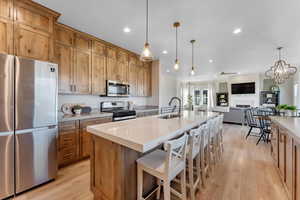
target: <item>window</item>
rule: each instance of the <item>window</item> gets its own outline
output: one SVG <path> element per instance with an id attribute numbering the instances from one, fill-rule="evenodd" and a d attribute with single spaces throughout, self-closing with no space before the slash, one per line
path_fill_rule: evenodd
<path id="1" fill-rule="evenodd" d="M 208 90 L 203 90 L 203 105 L 207 105 L 208 103 Z"/>
<path id="2" fill-rule="evenodd" d="M 201 98 L 200 94 L 201 96 L 201 91 L 200 90 L 196 90 L 194 91 L 194 95 L 195 103 L 193 103 L 197 106 L 199 106 L 201 102 Z"/>

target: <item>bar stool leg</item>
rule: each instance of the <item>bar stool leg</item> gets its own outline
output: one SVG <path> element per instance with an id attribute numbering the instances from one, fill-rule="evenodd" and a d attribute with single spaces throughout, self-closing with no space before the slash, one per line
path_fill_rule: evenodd
<path id="1" fill-rule="evenodd" d="M 170 199 L 171 194 L 170 185 L 170 181 L 168 181 L 164 180 L 163 186 L 164 194 L 164 200 L 170 200 L 171 198 Z"/>
<path id="2" fill-rule="evenodd" d="M 186 170 L 183 170 L 181 173 L 181 186 L 182 200 L 186 200 Z"/>
<path id="3" fill-rule="evenodd" d="M 138 164 L 138 174 L 137 187 L 138 195 L 137 200 L 143 200 L 143 171 L 139 166 Z"/>
<path id="4" fill-rule="evenodd" d="M 161 180 L 159 179 L 157 179 L 158 188 L 156 198 L 158 200 L 160 200 L 161 190 Z"/>
<path id="5" fill-rule="evenodd" d="M 189 180 L 189 184 L 190 192 L 191 200 L 195 200 L 195 196 L 193 195 L 195 195 L 194 184 L 194 179 L 193 164 L 193 160 L 191 156 L 188 160 L 188 166 Z"/>
<path id="6" fill-rule="evenodd" d="M 197 154 L 196 163 L 197 173 L 197 177 L 199 180 L 198 186 L 199 190 L 201 189 L 202 179 L 201 174 L 201 170 L 200 161 L 201 163 L 200 156 L 200 151 L 198 155 Z"/>

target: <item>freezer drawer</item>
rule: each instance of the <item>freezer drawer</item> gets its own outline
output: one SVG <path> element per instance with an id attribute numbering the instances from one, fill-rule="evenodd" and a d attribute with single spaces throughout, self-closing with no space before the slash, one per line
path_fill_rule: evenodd
<path id="1" fill-rule="evenodd" d="M 0 199 L 2 199 L 13 195 L 14 193 L 14 136 L 13 132 L 0 132 Z"/>
<path id="2" fill-rule="evenodd" d="M 46 182 L 50 180 L 55 178 L 57 174 L 57 141 L 57 126 L 53 126 L 55 127 L 49 128 L 50 127 L 28 130 L 16 131 L 16 194 Z"/>

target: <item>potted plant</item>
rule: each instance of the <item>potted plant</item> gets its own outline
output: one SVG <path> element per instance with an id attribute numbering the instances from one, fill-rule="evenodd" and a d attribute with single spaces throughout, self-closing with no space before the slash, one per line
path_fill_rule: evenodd
<path id="1" fill-rule="evenodd" d="M 285 109 L 286 111 L 286 115 L 288 116 L 292 116 L 290 117 L 295 116 L 295 113 L 297 109 L 296 106 L 288 105 L 288 107 L 287 105 Z"/>
<path id="2" fill-rule="evenodd" d="M 82 107 L 81 106 L 77 104 L 78 105 L 75 105 L 73 106 L 73 110 L 74 114 L 79 115 L 81 114 Z"/>
<path id="3" fill-rule="evenodd" d="M 289 105 L 285 104 L 280 104 L 282 105 L 278 105 L 276 108 L 277 110 L 281 115 L 283 112 L 285 116 L 294 116 L 295 113 L 297 109 L 296 106 Z"/>

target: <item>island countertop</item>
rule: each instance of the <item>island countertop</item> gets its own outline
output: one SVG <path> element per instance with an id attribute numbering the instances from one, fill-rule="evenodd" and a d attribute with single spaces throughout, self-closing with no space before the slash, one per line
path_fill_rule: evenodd
<path id="1" fill-rule="evenodd" d="M 164 142 L 170 139 L 174 138 L 178 136 L 184 132 L 193 128 L 200 124 L 205 122 L 209 119 L 214 117 L 218 115 L 217 113 L 211 112 L 187 111 L 183 111 L 181 118 L 163 119 L 159 118 L 159 116 L 153 116 L 118 122 L 113 122 L 109 123 L 90 126 L 87 127 L 87 131 L 95 135 L 106 139 L 113 142 L 129 148 L 138 152 L 144 153 L 160 145 Z"/>
<path id="2" fill-rule="evenodd" d="M 300 140 L 300 118 L 296 117 L 290 117 L 274 116 L 270 116 L 271 120 L 278 124 L 282 127 L 289 131 L 299 142 Z"/>

